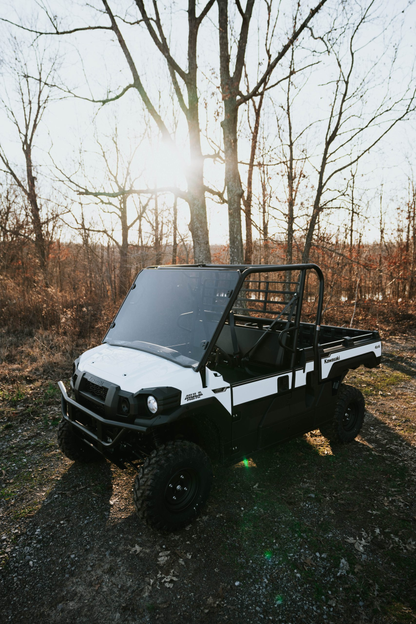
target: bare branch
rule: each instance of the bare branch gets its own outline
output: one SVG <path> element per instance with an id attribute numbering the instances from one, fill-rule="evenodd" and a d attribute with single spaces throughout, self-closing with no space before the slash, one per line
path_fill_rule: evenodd
<path id="1" fill-rule="evenodd" d="M 244 20 L 245 16 L 244 10 L 243 10 L 241 5 L 240 0 L 235 0 L 235 3 L 242 19 Z"/>
<path id="2" fill-rule="evenodd" d="M 159 34 L 158 36 L 147 13 L 143 0 L 135 0 L 137 6 L 142 16 L 144 22 L 150 35 L 156 46 L 165 58 L 171 68 L 181 77 L 184 82 L 186 82 L 188 75 L 179 65 L 171 55 L 161 23 L 158 8 L 156 2 L 153 2 L 156 16 L 156 23 Z"/>
<path id="3" fill-rule="evenodd" d="M 79 32 L 91 31 L 96 30 L 112 30 L 112 28 L 108 26 L 103 26 L 99 25 L 95 26 L 79 27 L 67 30 L 60 30 L 56 28 L 52 31 L 39 31 L 22 25 L 12 21 L 5 18 L 0 18 L 0 21 L 7 23 L 27 32 L 41 36 L 55 36 L 70 35 Z"/>
<path id="4" fill-rule="evenodd" d="M 156 123 L 163 136 L 171 141 L 170 135 L 162 119 L 152 103 L 143 85 L 132 57 L 115 19 L 115 18 L 108 4 L 107 0 L 102 0 L 103 4 L 111 22 L 111 28 L 117 37 L 119 43 L 128 64 L 133 77 L 133 83 L 140 95 L 148 111 Z"/>
<path id="5" fill-rule="evenodd" d="M 215 0 L 209 0 L 197 19 L 197 23 L 198 27 L 206 16 L 215 3 Z"/>
<path id="6" fill-rule="evenodd" d="M 239 0 L 236 0 L 236 2 L 242 17 L 242 22 L 239 39 L 238 40 L 238 46 L 235 65 L 235 69 L 232 78 L 233 83 L 238 86 L 240 84 L 247 44 L 249 27 L 254 4 L 254 0 L 247 0 L 246 11 L 243 13 Z"/>
<path id="7" fill-rule="evenodd" d="M 333 178 L 335 175 L 357 163 L 362 157 L 371 151 L 390 131 L 393 127 L 403 120 L 408 116 L 410 112 L 414 112 L 416 109 L 416 90 L 412 94 L 411 100 L 403 114 L 397 118 L 393 120 L 390 124 L 368 147 L 363 150 L 353 159 L 352 159 L 346 164 L 334 170 L 326 179 L 325 184 L 327 184 L 331 178 Z"/>
<path id="8" fill-rule="evenodd" d="M 290 72 L 285 76 L 274 83 L 265 87 L 264 92 L 266 92 L 270 90 L 289 79 L 293 76 L 299 73 L 316 65 L 320 64 L 320 61 L 316 61 L 316 62 L 306 65 L 299 69 Z M 260 97 L 263 92 L 263 91 L 256 93 L 254 97 Z"/>
<path id="9" fill-rule="evenodd" d="M 303 22 L 293 33 L 276 57 L 268 65 L 266 70 L 254 88 L 246 95 L 238 99 L 237 104 L 239 106 L 251 99 L 257 94 L 265 82 L 267 82 L 277 65 L 291 47 L 307 27 L 312 19 L 317 14 L 327 1 L 328 0 L 320 0 L 320 2 L 312 9 L 310 11 L 307 18 Z"/>
<path id="10" fill-rule="evenodd" d="M 154 196 L 160 194 L 170 193 L 188 202 L 190 201 L 189 194 L 176 187 L 165 186 L 167 187 L 148 188 L 140 189 L 122 189 L 113 192 L 95 191 L 83 190 L 77 191 L 78 195 L 82 196 L 115 198 L 120 197 L 134 195 L 149 195 Z"/>
<path id="11" fill-rule="evenodd" d="M 224 195 L 224 192 L 219 191 L 212 189 L 208 186 L 204 186 L 204 190 L 213 196 L 218 198 L 222 204 L 227 204 L 228 202 Z"/>
<path id="12" fill-rule="evenodd" d="M 99 99 L 90 98 L 76 94 L 71 90 L 63 87 L 55 83 L 44 81 L 43 84 L 51 89 L 57 90 L 70 96 L 83 101 L 87 101 L 94 104 L 99 104 L 104 105 L 108 103 L 116 101 L 123 97 L 130 89 L 135 89 L 136 85 L 132 83 L 123 88 L 119 93 L 113 96 L 107 98 Z M 27 77 L 34 80 L 38 80 L 40 79 L 30 75 Z"/>

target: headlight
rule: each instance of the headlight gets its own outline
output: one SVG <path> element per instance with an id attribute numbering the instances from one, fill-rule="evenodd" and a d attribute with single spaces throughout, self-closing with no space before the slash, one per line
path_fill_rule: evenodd
<path id="1" fill-rule="evenodd" d="M 149 410 L 152 414 L 156 414 L 156 413 L 158 410 L 158 405 L 157 401 L 155 397 L 150 395 L 147 399 L 147 406 Z"/>

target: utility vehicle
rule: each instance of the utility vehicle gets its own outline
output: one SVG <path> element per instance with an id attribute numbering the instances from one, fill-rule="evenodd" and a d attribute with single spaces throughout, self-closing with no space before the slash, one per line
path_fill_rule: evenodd
<path id="1" fill-rule="evenodd" d="M 63 418 L 58 431 L 59 447 L 69 459 L 86 462 L 105 457 L 121 468 L 132 465 L 138 470 L 134 486 L 134 502 L 140 517 L 155 528 L 168 531 L 183 527 L 198 515 L 209 494 L 212 478 L 211 460 L 237 462 L 266 447 L 319 428 L 322 434 L 335 443 L 349 443 L 358 435 L 364 419 L 364 399 L 360 391 L 342 383 L 348 371 L 362 365 L 372 368 L 380 364 L 381 342 L 377 332 L 321 325 L 324 282 L 320 268 L 313 264 L 272 266 L 198 265 L 149 267 L 139 273 L 101 344 L 83 354 L 74 363 L 69 394 L 61 381 Z"/>

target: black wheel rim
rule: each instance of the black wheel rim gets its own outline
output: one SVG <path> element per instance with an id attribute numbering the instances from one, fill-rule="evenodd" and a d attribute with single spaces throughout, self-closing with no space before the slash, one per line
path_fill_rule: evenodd
<path id="1" fill-rule="evenodd" d="M 355 429 L 358 415 L 358 410 L 357 406 L 352 404 L 347 407 L 344 414 L 342 421 L 342 426 L 345 431 L 349 432 Z"/>
<path id="2" fill-rule="evenodd" d="M 174 512 L 181 512 L 192 504 L 198 491 L 199 481 L 197 473 L 191 469 L 183 469 L 177 471 L 168 481 L 165 492 L 165 501 L 168 508 Z"/>

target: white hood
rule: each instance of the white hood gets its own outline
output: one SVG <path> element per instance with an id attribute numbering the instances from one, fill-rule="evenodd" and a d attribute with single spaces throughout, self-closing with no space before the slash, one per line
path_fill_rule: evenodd
<path id="1" fill-rule="evenodd" d="M 103 344 L 86 352 L 80 357 L 79 366 L 80 371 L 90 373 L 111 383 L 119 385 L 122 390 L 135 393 L 144 388 L 159 386 L 169 386 L 181 389 L 185 386 L 200 384 L 200 375 L 191 368 L 187 368 L 153 354 L 129 348 Z"/>

